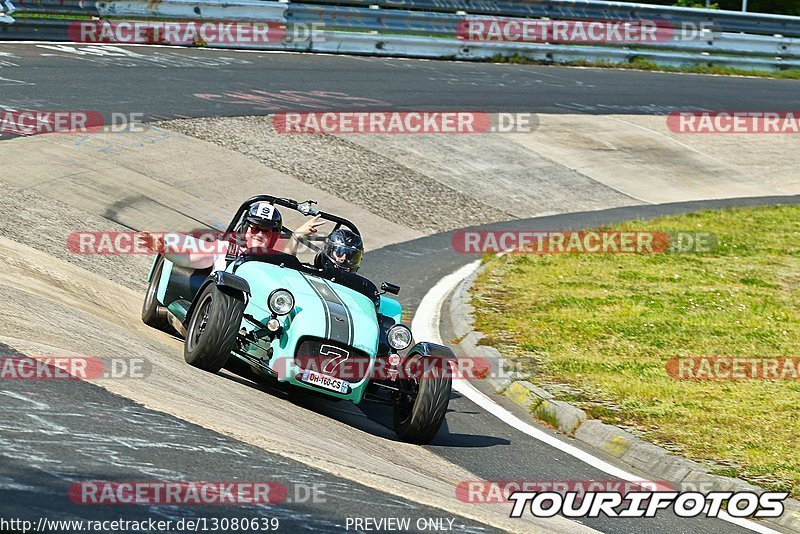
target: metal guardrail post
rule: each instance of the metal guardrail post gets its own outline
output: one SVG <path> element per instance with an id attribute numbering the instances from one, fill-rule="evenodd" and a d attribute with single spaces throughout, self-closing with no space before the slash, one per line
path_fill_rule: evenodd
<path id="1" fill-rule="evenodd" d="M 0 0 L 0 23 L 5 23 L 9 24 L 14 22 L 14 18 L 10 16 L 16 10 L 15 6 L 11 2 L 11 0 Z"/>

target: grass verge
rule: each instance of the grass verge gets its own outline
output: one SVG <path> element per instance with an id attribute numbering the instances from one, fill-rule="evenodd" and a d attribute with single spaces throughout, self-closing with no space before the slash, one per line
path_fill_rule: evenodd
<path id="1" fill-rule="evenodd" d="M 513 55 L 509 56 L 497 55 L 492 58 L 491 62 L 503 63 L 569 66 L 599 68 L 610 68 L 678 73 L 687 73 L 712 75 L 745 76 L 784 79 L 800 79 L 800 69 L 788 69 L 776 71 L 742 69 L 715 65 L 687 65 L 678 67 L 661 65 L 653 61 L 639 57 L 635 57 L 628 61 L 618 62 L 595 61 L 545 62 L 529 59 L 521 55 Z"/>
<path id="2" fill-rule="evenodd" d="M 476 328 L 487 335 L 487 342 L 521 365 L 531 381 L 550 390 L 559 399 L 576 403 L 595 418 L 624 427 L 657 444 L 690 458 L 709 462 L 716 474 L 741 477 L 769 489 L 790 491 L 794 497 L 800 496 L 800 380 L 694 381 L 673 379 L 666 373 L 666 361 L 677 357 L 720 356 L 759 358 L 800 356 L 800 206 L 710 211 L 690 215 L 616 225 L 608 229 L 716 232 L 719 244 L 714 252 L 701 254 L 613 255 L 514 255 L 488 258 L 488 265 L 473 285 Z"/>

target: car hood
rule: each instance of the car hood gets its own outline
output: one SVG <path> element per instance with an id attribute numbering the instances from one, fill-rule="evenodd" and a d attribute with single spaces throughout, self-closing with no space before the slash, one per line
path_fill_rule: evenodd
<path id="1" fill-rule="evenodd" d="M 376 354 L 379 335 L 379 330 L 375 305 L 369 298 L 351 289 L 320 277 L 304 273 L 290 268 L 260 262 L 246 262 L 237 269 L 235 274 L 247 280 L 251 290 L 251 298 L 248 307 L 252 309 L 254 315 L 262 319 L 269 315 L 267 300 L 270 293 L 276 289 L 281 288 L 289 290 L 295 296 L 295 309 L 289 316 L 290 337 L 296 340 L 306 336 L 326 339 L 350 346 L 372 355 Z"/>

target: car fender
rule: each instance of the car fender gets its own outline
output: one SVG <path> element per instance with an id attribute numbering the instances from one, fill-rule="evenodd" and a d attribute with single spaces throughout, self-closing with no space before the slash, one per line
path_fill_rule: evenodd
<path id="1" fill-rule="evenodd" d="M 457 359 L 454 353 L 449 347 L 429 342 L 419 342 L 408 351 L 408 356 L 416 355 L 420 355 L 424 357 L 439 358 L 453 360 Z"/>
<path id="2" fill-rule="evenodd" d="M 453 366 L 457 361 L 455 354 L 451 349 L 445 346 L 428 342 L 419 342 L 407 351 L 406 356 L 401 358 L 401 367 L 409 377 L 422 378 L 426 376 L 431 372 L 436 373 L 429 376 L 452 377 L 452 372 Z"/>
<path id="3" fill-rule="evenodd" d="M 215 271 L 208 276 L 207 283 L 214 282 L 217 286 L 234 290 L 249 296 L 251 293 L 248 281 L 243 278 L 231 273 L 224 271 Z"/>
<path id="4" fill-rule="evenodd" d="M 214 284 L 223 291 L 234 296 L 240 297 L 246 302 L 250 295 L 250 287 L 248 282 L 243 278 L 224 271 L 216 271 L 211 273 L 198 290 L 188 310 L 183 324 L 187 325 L 197 304 L 197 296 L 210 284 Z"/>
<path id="5" fill-rule="evenodd" d="M 381 295 L 378 309 L 378 313 L 393 319 L 395 323 L 402 323 L 402 308 L 399 302 L 395 299 L 382 295 Z"/>
<path id="6" fill-rule="evenodd" d="M 157 266 L 162 256 L 161 254 L 156 254 L 153 259 L 149 272 L 147 279 L 148 284 L 152 279 L 154 275 L 156 270 L 156 266 Z"/>

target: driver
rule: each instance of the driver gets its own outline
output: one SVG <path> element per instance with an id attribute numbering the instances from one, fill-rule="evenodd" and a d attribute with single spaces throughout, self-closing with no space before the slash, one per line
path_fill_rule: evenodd
<path id="1" fill-rule="evenodd" d="M 364 248 L 362 238 L 357 233 L 345 228 L 338 228 L 325 237 L 322 249 L 316 254 L 313 265 L 319 269 L 329 268 L 338 269 L 354 273 L 358 270 L 363 256 Z M 306 233 L 300 236 L 300 232 L 296 232 L 283 251 L 290 254 L 296 254 L 298 247 L 301 243 L 302 238 L 317 232 L 316 226 L 323 225 L 326 221 L 320 221 Z M 319 217 L 315 217 L 311 222 Z"/>
<path id="2" fill-rule="evenodd" d="M 362 239 L 360 235 L 348 229 L 340 228 L 330 233 L 326 238 L 322 249 L 315 259 L 315 266 L 322 268 L 337 268 L 346 271 L 355 273 L 359 267 L 363 256 L 364 248 Z"/>
<path id="3" fill-rule="evenodd" d="M 200 252 L 178 253 L 164 253 L 165 258 L 180 266 L 195 269 L 205 269 L 211 267 L 212 271 L 225 270 L 227 265 L 226 254 L 233 253 L 239 255 L 278 252 L 274 249 L 283 227 L 281 213 L 270 202 L 259 202 L 253 204 L 249 209 L 242 226 L 243 239 L 239 239 L 233 244 L 227 241 L 217 242 L 214 247 L 214 254 Z M 295 241 L 317 232 L 317 228 L 326 222 L 317 216 L 307 221 L 293 232 L 293 238 L 286 244 L 284 252 L 294 255 L 296 247 Z M 154 235 L 143 231 L 140 239 L 147 248 L 157 251 L 164 251 L 163 237 Z M 196 239 L 191 236 L 185 236 L 186 240 Z"/>

